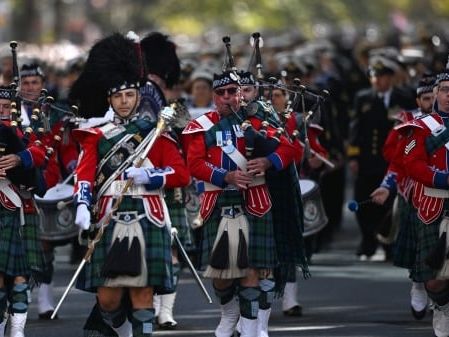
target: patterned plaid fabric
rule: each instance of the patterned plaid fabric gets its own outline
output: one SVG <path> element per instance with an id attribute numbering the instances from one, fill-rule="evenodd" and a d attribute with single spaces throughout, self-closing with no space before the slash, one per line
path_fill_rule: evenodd
<path id="1" fill-rule="evenodd" d="M 30 276 L 41 271 L 43 267 L 43 256 L 40 242 L 37 238 L 37 228 L 35 224 L 27 224 L 23 226 L 20 225 L 20 214 L 18 210 L 12 212 L 0 207 L 0 272 L 10 276 Z"/>
<path id="2" fill-rule="evenodd" d="M 45 260 L 42 247 L 41 241 L 39 237 L 39 217 L 36 212 L 35 214 L 25 214 L 25 226 L 22 227 L 23 241 L 24 242 L 29 266 L 32 272 L 33 277 L 38 280 L 45 268 Z"/>
<path id="3" fill-rule="evenodd" d="M 157 293 L 162 293 L 168 291 L 173 288 L 172 279 L 171 244 L 171 237 L 166 227 L 160 228 L 150 222 L 146 217 L 138 221 L 141 225 L 146 245 L 146 260 L 148 271 L 147 284 L 154 287 Z M 113 219 L 106 229 L 103 238 L 97 244 L 90 263 L 87 263 L 78 279 L 77 288 L 89 291 L 96 291 L 96 287 L 103 286 L 105 280 L 101 275 L 101 271 L 109 249 L 112 244 L 112 238 L 115 221 Z M 118 212 L 131 211 L 136 211 L 140 214 L 144 213 L 143 202 L 139 199 L 134 199 L 129 197 L 125 197 L 119 208 Z"/>
<path id="4" fill-rule="evenodd" d="M 170 216 L 172 226 L 178 230 L 178 236 L 185 249 L 189 247 L 190 250 L 193 244 L 191 229 L 187 221 L 187 217 L 185 205 L 184 201 L 185 199 L 185 194 L 182 189 L 182 202 L 175 200 L 174 189 L 170 189 L 165 191 L 165 199 Z"/>
<path id="5" fill-rule="evenodd" d="M 400 213 L 399 220 L 399 232 L 393 247 L 393 261 L 394 265 L 402 268 L 411 269 L 415 265 L 416 251 L 416 240 L 417 232 L 416 234 L 418 220 L 417 219 L 417 210 L 401 196 L 398 193 L 398 208 Z"/>
<path id="6" fill-rule="evenodd" d="M 441 217 L 435 221 L 430 224 L 424 224 L 416 218 L 415 226 L 416 230 L 416 257 L 415 264 L 411 270 L 411 277 L 414 281 L 418 282 L 422 282 L 430 280 L 436 278 L 436 271 L 432 269 L 425 264 L 425 260 L 428 255 L 432 252 L 436 245 L 438 241 L 439 235 L 439 228 L 441 220 Z"/>
<path id="7" fill-rule="evenodd" d="M 304 226 L 300 186 L 294 165 L 293 164 L 281 172 L 267 171 L 267 181 L 273 205 L 272 211 L 275 231 L 274 229 L 278 257 L 281 264 L 291 264 L 300 266 L 306 279 L 309 275 L 307 261 L 304 249 L 304 240 L 302 234 Z"/>
<path id="8" fill-rule="evenodd" d="M 249 225 L 249 234 L 248 251 L 249 265 L 253 268 L 274 268 L 277 264 L 276 252 L 274 239 L 271 212 L 260 218 L 246 214 Z M 203 226 L 202 241 L 201 245 L 202 249 L 200 259 L 201 269 L 205 269 L 209 261 L 221 218 L 221 207 L 230 206 L 241 206 L 244 211 L 244 202 L 242 193 L 237 191 L 225 191 L 219 196 L 214 210 Z"/>

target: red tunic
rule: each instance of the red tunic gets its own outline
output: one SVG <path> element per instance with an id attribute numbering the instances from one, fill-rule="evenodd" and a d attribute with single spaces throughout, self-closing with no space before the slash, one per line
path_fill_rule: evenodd
<path id="1" fill-rule="evenodd" d="M 190 122 L 182 133 L 188 135 L 187 163 L 193 177 L 215 186 L 215 188 L 206 189 L 202 203 L 200 213 L 203 219 L 207 219 L 213 209 L 219 195 L 227 185 L 224 179 L 228 171 L 232 171 L 238 169 L 233 161 L 228 155 L 224 153 L 222 148 L 216 144 L 208 147 L 206 145 L 205 132 L 209 129 L 200 122 L 200 118 L 207 118 L 210 124 L 215 124 L 219 122 L 220 116 L 218 112 L 212 111 Z M 247 211 L 256 216 L 263 216 L 272 208 L 267 186 L 263 183 L 256 186 L 251 186 L 243 192 L 245 197 Z M 288 166 L 295 159 L 295 147 L 290 143 L 286 137 L 281 136 L 279 145 L 275 151 L 267 156 L 275 169 L 280 170 Z M 245 154 L 245 140 L 242 134 L 233 139 L 233 145 L 241 154 Z M 262 121 L 254 117 L 250 117 L 249 120 L 255 130 L 259 130 L 262 126 Z M 267 131 L 267 137 L 272 137 L 276 134 L 276 129 L 269 127 Z"/>
<path id="2" fill-rule="evenodd" d="M 427 187 L 446 190 L 449 188 L 448 180 L 449 176 L 449 172 L 448 159 L 449 151 L 445 146 L 441 146 L 432 153 L 428 153 L 426 146 L 426 139 L 432 135 L 431 131 L 423 121 L 423 119 L 419 119 L 409 125 L 413 128 L 413 134 L 407 140 L 404 152 L 404 164 L 408 175 L 417 182 L 415 188 L 413 198 L 413 204 L 418 210 L 418 217 L 425 223 L 430 223 L 434 221 L 441 215 L 443 208 L 444 198 L 435 197 L 424 194 L 424 188 Z M 435 113 L 430 114 L 439 124 L 443 125 L 442 117 Z"/>
<path id="3" fill-rule="evenodd" d="M 156 168 L 164 168 L 169 167 L 174 170 L 173 174 L 165 175 L 157 185 L 152 183 L 149 189 L 159 190 L 165 187 L 169 188 L 182 187 L 187 186 L 190 180 L 190 175 L 180 152 L 175 142 L 168 134 L 164 134 L 156 140 L 147 157 Z M 92 194 L 97 171 L 97 165 L 101 159 L 98 154 L 98 146 L 100 139 L 104 136 L 101 128 L 91 128 L 89 129 L 78 129 L 73 131 L 74 138 L 80 143 L 82 150 L 76 172 L 75 177 L 77 182 L 84 181 L 90 183 L 90 191 Z M 142 199 L 150 213 L 152 219 L 161 225 L 165 223 L 163 208 L 163 197 L 161 192 L 159 195 L 143 195 Z M 111 196 L 102 196 L 99 201 L 99 217 L 101 217 L 107 209 L 110 204 Z M 79 186 L 76 182 L 75 187 L 75 193 L 79 191 Z M 125 180 L 123 173 L 117 180 Z"/>

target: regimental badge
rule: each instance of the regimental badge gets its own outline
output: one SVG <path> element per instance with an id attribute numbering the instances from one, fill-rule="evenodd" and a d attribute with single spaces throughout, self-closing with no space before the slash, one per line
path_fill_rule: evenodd
<path id="1" fill-rule="evenodd" d="M 123 162 L 125 160 L 124 155 L 123 153 L 118 152 L 111 157 L 109 161 L 111 168 L 115 169 L 119 167 Z"/>
<path id="2" fill-rule="evenodd" d="M 97 185 L 101 185 L 104 182 L 105 178 L 104 174 L 102 173 L 100 173 L 97 178 L 96 181 Z"/>
<path id="3" fill-rule="evenodd" d="M 124 143 L 120 146 L 128 151 L 128 153 L 133 153 L 135 149 L 135 144 L 132 142 L 126 142 Z"/>

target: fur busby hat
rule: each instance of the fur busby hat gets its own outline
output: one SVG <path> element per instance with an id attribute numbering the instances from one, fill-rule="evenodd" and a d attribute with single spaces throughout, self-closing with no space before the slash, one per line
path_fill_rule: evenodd
<path id="1" fill-rule="evenodd" d="M 181 71 L 180 62 L 176 53 L 176 45 L 168 39 L 168 36 L 158 32 L 152 32 L 143 38 L 140 43 L 142 52 L 144 56 L 144 61 L 147 73 L 151 74 L 155 74 L 161 77 L 165 82 L 168 88 L 171 88 L 179 82 Z"/>
<path id="2" fill-rule="evenodd" d="M 131 40 L 118 33 L 114 34 L 99 41 L 92 47 L 90 51 L 82 73 L 72 87 L 69 97 L 79 105 L 79 111 L 81 116 L 85 118 L 96 117 L 103 117 L 108 108 L 107 98 L 115 92 L 130 88 L 138 88 L 140 79 L 138 58 L 135 49 Z"/>

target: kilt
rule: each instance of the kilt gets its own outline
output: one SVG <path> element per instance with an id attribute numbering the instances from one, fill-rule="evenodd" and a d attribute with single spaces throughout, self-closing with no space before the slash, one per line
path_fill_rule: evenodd
<path id="1" fill-rule="evenodd" d="M 249 225 L 248 258 L 250 268 L 261 269 L 270 269 L 276 267 L 278 263 L 274 238 L 273 227 L 271 212 L 269 212 L 262 217 L 256 217 L 245 212 Z M 209 218 L 204 222 L 201 244 L 200 269 L 204 270 L 209 262 L 209 258 L 212 253 L 212 249 L 216 238 L 221 217 L 221 208 L 227 206 L 241 206 L 245 211 L 245 203 L 242 192 L 237 191 L 223 191 L 218 198 L 215 206 Z"/>
<path id="2" fill-rule="evenodd" d="M 398 195 L 399 223 L 399 229 L 397 237 L 393 245 L 393 262 L 395 266 L 408 269 L 412 269 L 415 263 L 416 255 L 416 242 L 418 222 L 417 213 L 416 209 L 399 194 Z"/>
<path id="3" fill-rule="evenodd" d="M 423 282 L 437 278 L 436 277 L 437 271 L 430 268 L 425 262 L 426 257 L 434 250 L 439 238 L 439 229 L 441 220 L 441 216 L 435 221 L 429 224 L 424 224 L 416 218 L 416 255 L 414 267 L 410 271 L 410 275 L 411 279 L 417 282 Z"/>
<path id="4" fill-rule="evenodd" d="M 19 276 L 29 277 L 33 275 L 36 278 L 43 269 L 43 256 L 41 244 L 37 233 L 38 229 L 36 224 L 37 220 L 33 219 L 33 215 L 25 215 L 26 224 L 21 227 L 20 220 L 20 212 L 18 209 L 14 211 L 9 211 L 0 207 L 0 272 L 12 277 Z"/>
<path id="5" fill-rule="evenodd" d="M 146 216 L 138 221 L 142 229 L 145 242 L 145 258 L 147 266 L 147 287 L 153 287 L 156 293 L 161 293 L 169 291 L 173 288 L 173 276 L 171 252 L 171 236 L 166 226 L 161 228 L 152 223 Z M 102 239 L 97 243 L 90 262 L 85 265 L 77 282 L 77 288 L 83 290 L 95 292 L 97 287 L 104 286 L 106 279 L 101 275 L 101 271 L 108 254 L 109 248 L 111 247 L 114 228 L 116 221 L 113 219 L 105 229 Z M 137 212 L 139 215 L 145 213 L 143 204 L 141 199 L 134 199 L 130 197 L 125 197 L 119 208 L 118 212 Z"/>
<path id="6" fill-rule="evenodd" d="M 181 202 L 174 200 L 174 188 L 166 191 L 165 199 L 169 213 L 171 221 L 171 225 L 178 230 L 178 237 L 185 248 L 191 250 L 193 245 L 192 233 L 189 225 L 187 221 L 187 215 L 185 206 L 184 202 Z M 184 190 L 183 192 L 183 198 L 184 196 Z"/>

